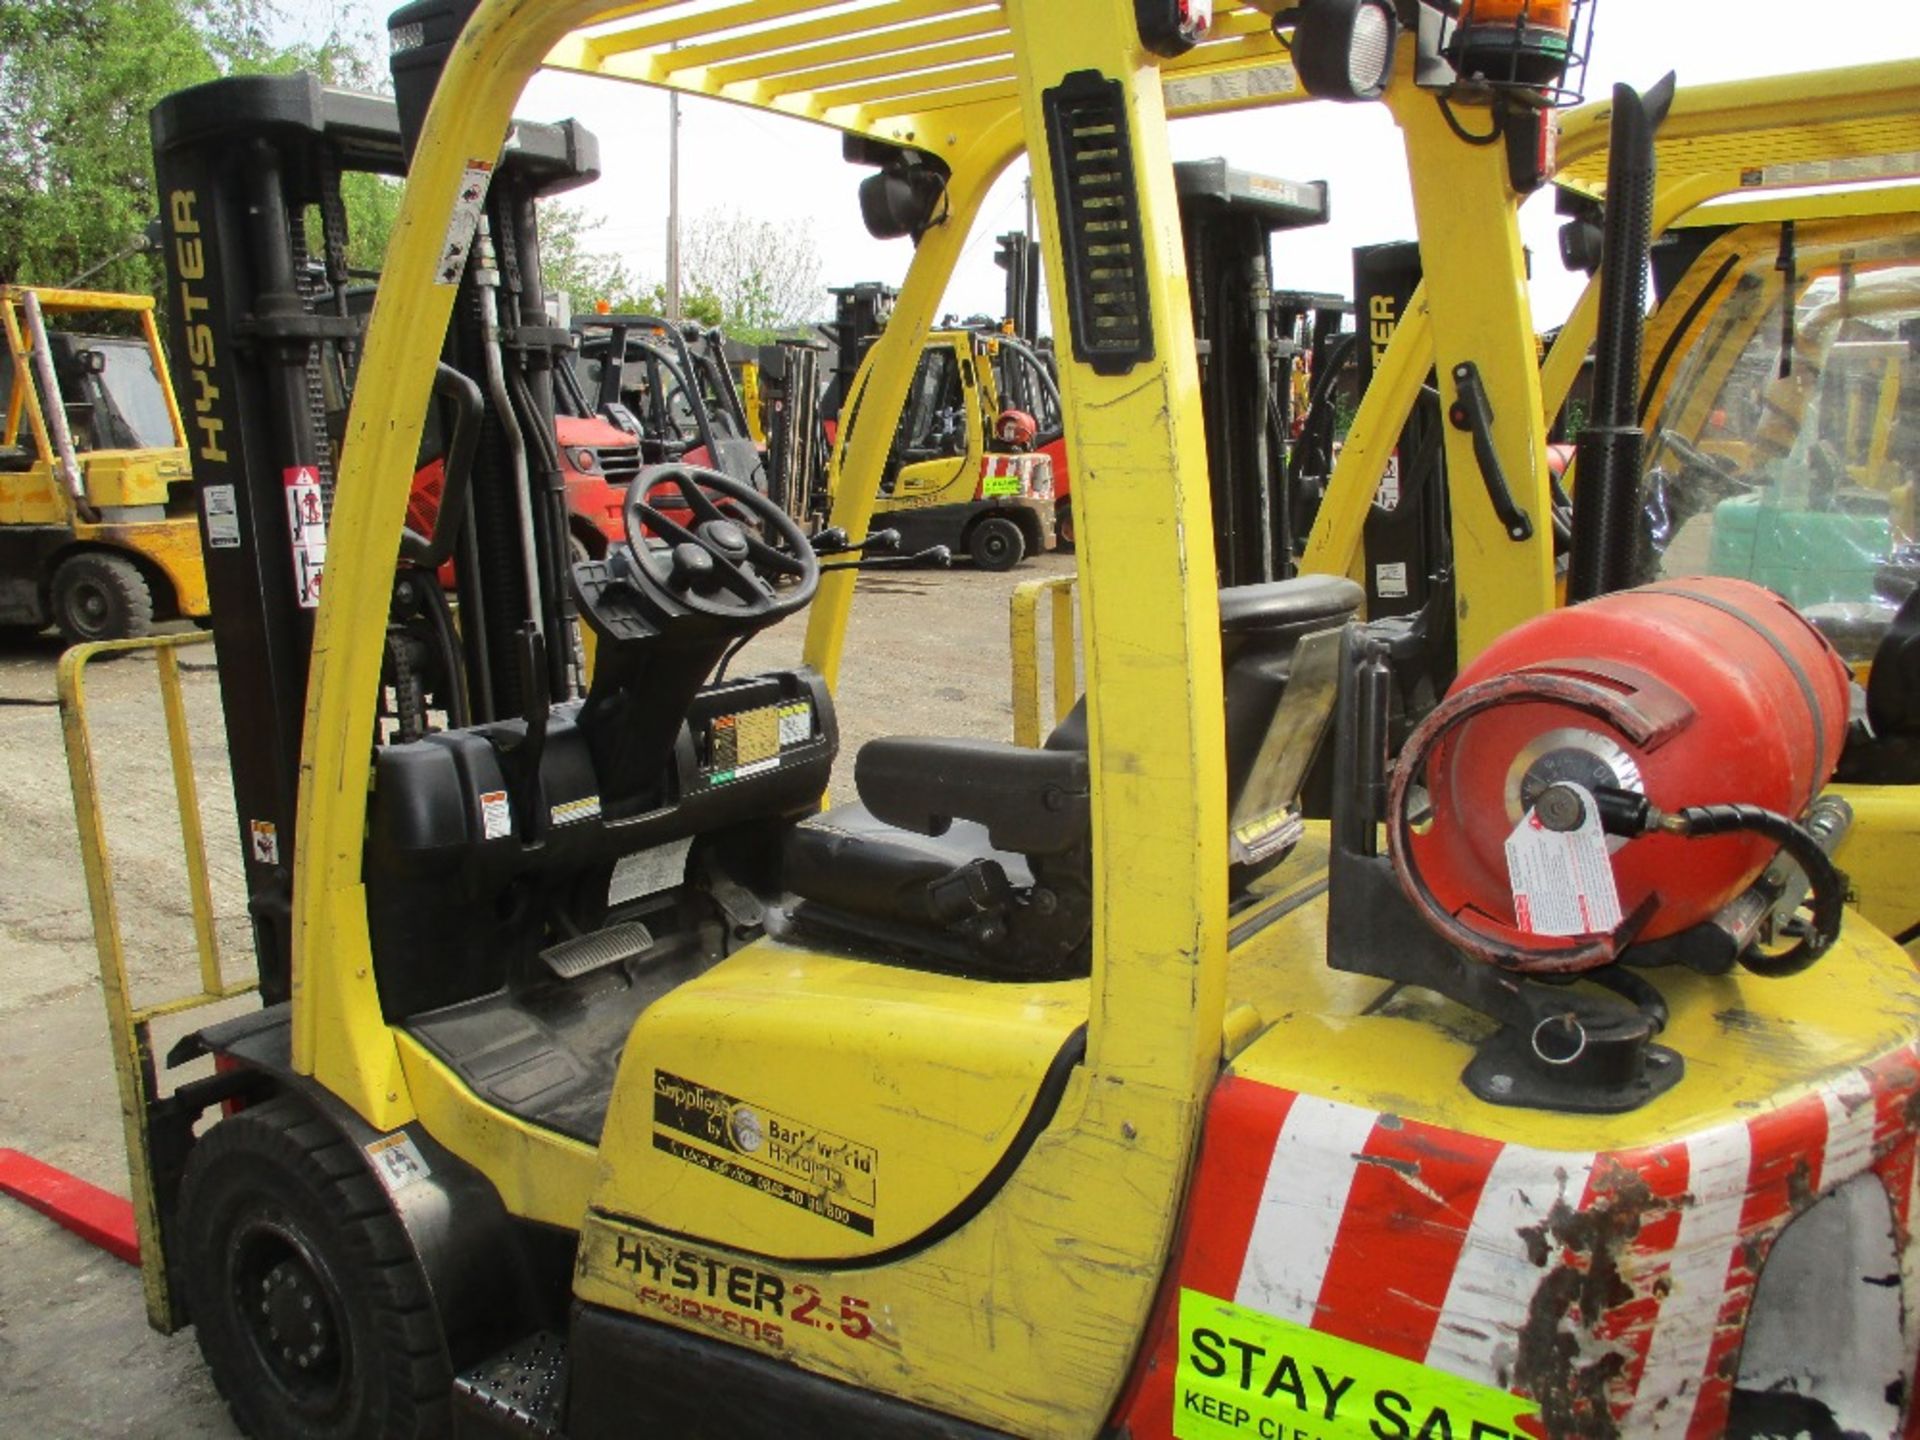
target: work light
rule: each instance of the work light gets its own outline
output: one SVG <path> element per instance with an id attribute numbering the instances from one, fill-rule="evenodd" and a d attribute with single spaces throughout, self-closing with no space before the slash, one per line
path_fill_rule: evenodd
<path id="1" fill-rule="evenodd" d="M 1291 26 L 1293 63 L 1302 86 L 1314 97 L 1344 101 L 1376 100 L 1384 93 L 1391 74 L 1400 24 L 1389 0 L 1303 0 L 1296 10 L 1275 18 L 1276 30 Z"/>

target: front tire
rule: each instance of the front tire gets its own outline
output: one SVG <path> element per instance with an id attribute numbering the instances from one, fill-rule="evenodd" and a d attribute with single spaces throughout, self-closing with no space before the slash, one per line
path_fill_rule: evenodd
<path id="1" fill-rule="evenodd" d="M 135 638 L 149 634 L 154 616 L 154 597 L 147 579 L 128 557 L 106 551 L 90 550 L 68 556 L 55 571 L 50 594 L 53 619 L 69 644 Z"/>
<path id="2" fill-rule="evenodd" d="M 1072 510 L 1070 501 L 1061 501 L 1057 507 L 1056 514 L 1056 539 L 1057 547 L 1061 552 L 1073 553 L 1076 548 L 1076 542 Z"/>
<path id="3" fill-rule="evenodd" d="M 183 1178 L 174 1251 L 201 1349 L 241 1431 L 260 1440 L 357 1440 L 361 1437 L 437 1437 L 449 1434 L 451 1371 L 423 1271 L 385 1192 L 353 1145 L 329 1124 L 288 1099 L 278 1099 L 219 1122 L 194 1146 Z"/>
<path id="4" fill-rule="evenodd" d="M 967 546 L 970 557 L 979 569 L 995 572 L 1009 571 L 1020 563 L 1026 552 L 1026 540 L 1019 524 L 1003 515 L 990 515 L 979 520 L 968 535 Z"/>

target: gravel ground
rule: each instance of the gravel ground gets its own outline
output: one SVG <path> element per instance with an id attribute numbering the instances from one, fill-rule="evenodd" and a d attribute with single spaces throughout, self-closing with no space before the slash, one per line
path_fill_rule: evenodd
<path id="1" fill-rule="evenodd" d="M 0 636 L 0 1148 L 16 1148 L 118 1193 L 126 1191 L 124 1152 L 55 689 L 56 640 Z M 234 1436 L 235 1432 L 206 1377 L 190 1331 L 165 1339 L 146 1327 L 136 1272 L 14 1203 L 0 1199 L 0 1433 L 45 1438 Z M 906 572 L 865 577 L 855 609 L 839 704 L 843 760 L 836 773 L 835 797 L 850 794 L 853 751 L 874 735 L 907 733 L 1010 737 L 1008 598 L 1019 581 L 1072 572 L 1072 557 L 1045 556 L 1009 574 Z M 107 793 L 108 829 L 120 922 L 136 997 L 151 1000 L 195 987 L 195 954 L 171 777 L 151 658 L 137 657 L 96 664 L 88 682 L 96 751 Z M 223 951 L 236 975 L 251 965 L 213 649 L 186 650 L 184 684 Z M 803 626 L 797 619 L 755 640 L 733 673 L 797 661 Z M 157 1032 L 155 1050 L 163 1054 L 184 1023 Z"/>

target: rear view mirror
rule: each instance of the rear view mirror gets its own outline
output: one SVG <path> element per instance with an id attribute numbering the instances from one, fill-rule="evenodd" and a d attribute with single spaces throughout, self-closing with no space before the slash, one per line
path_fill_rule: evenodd
<path id="1" fill-rule="evenodd" d="M 931 169 L 915 168 L 907 170 L 884 170 L 862 180 L 859 192 L 863 222 L 875 239 L 911 238 L 917 241 L 935 222 L 934 212 L 946 193 L 946 178 Z"/>

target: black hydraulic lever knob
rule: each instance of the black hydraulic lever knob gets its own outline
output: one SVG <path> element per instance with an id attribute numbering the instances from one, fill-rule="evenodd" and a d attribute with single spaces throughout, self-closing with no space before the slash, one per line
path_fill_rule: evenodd
<path id="1" fill-rule="evenodd" d="M 902 538 L 900 531 L 892 527 L 871 533 L 861 548 L 868 552 L 889 553 L 896 552 L 899 548 Z"/>
<path id="2" fill-rule="evenodd" d="M 1533 538 L 1534 528 L 1530 516 L 1514 497 L 1494 447 L 1492 434 L 1493 416 L 1489 400 L 1475 364 L 1469 360 L 1455 367 L 1453 375 L 1457 388 L 1455 401 L 1449 408 L 1449 421 L 1457 429 L 1470 432 L 1475 456 L 1490 499 L 1497 516 L 1513 541 L 1523 541 Z"/>

